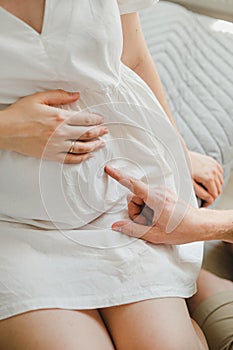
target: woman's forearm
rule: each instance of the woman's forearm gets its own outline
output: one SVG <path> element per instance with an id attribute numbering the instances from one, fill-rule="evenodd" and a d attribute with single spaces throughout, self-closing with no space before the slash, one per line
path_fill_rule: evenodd
<path id="1" fill-rule="evenodd" d="M 158 100 L 166 114 L 171 123 L 177 131 L 181 141 L 186 151 L 186 153 L 188 153 L 188 149 L 186 145 L 186 143 L 184 139 L 180 133 L 176 125 L 169 107 L 161 80 L 157 70 L 156 66 L 148 50 L 147 53 L 144 57 L 134 69 L 133 69 L 135 73 L 143 79 L 150 88 Z"/>

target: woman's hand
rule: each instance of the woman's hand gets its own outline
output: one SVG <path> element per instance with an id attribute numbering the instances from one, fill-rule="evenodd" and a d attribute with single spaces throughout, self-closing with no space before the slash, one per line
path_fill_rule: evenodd
<path id="1" fill-rule="evenodd" d="M 73 103 L 79 99 L 80 93 L 71 93 L 60 90 L 52 90 L 44 92 L 38 93 L 21 99 L 4 110 L 0 112 L 0 121 L 1 125 L 0 132 L 0 149 L 14 151 L 24 155 L 67 163 L 72 164 L 77 164 L 91 157 L 90 153 L 100 148 L 104 147 L 104 142 L 97 138 L 104 135 L 109 131 L 102 124 L 104 118 L 98 115 L 63 110 L 55 106 Z M 72 153 L 68 153 L 73 143 Z"/>
<path id="2" fill-rule="evenodd" d="M 189 151 L 194 188 L 196 194 L 200 199 L 204 201 L 203 207 L 207 207 L 212 204 L 217 197 L 222 193 L 223 179 L 223 170 L 219 163 L 211 157 L 194 152 Z"/>
<path id="3" fill-rule="evenodd" d="M 215 218 L 219 216 L 215 211 L 204 209 L 197 209 L 179 200 L 173 192 L 166 188 L 166 193 L 162 193 L 159 189 L 153 189 L 149 191 L 148 186 L 141 181 L 135 179 L 107 165 L 105 168 L 106 173 L 131 190 L 133 194 L 129 199 L 128 206 L 129 216 L 132 221 L 123 221 L 117 222 L 112 225 L 112 229 L 123 233 L 127 235 L 142 239 L 151 243 L 158 244 L 181 244 L 205 240 L 220 239 L 223 232 L 224 224 L 220 221 L 220 230 L 215 230 Z M 170 220 L 174 214 L 174 207 L 178 212 L 179 220 L 171 232 L 167 233 L 167 228 Z M 226 235 L 225 239 L 229 239 L 230 236 L 225 231 Z M 232 223 L 227 225 L 232 228 Z"/>

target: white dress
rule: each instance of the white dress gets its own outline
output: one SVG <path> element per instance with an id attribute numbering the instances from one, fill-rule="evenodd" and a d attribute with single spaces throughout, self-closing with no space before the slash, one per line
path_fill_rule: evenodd
<path id="1" fill-rule="evenodd" d="M 119 168 L 126 168 L 128 173 L 147 180 L 150 185 L 165 185 L 180 193 L 182 197 L 196 205 L 184 153 L 173 129 L 154 95 L 147 85 L 132 71 L 121 63 L 122 41 L 120 14 L 136 11 L 157 2 L 153 0 L 92 0 L 79 1 L 47 0 L 42 34 L 40 35 L 28 25 L 0 7 L 0 105 L 1 109 L 22 97 L 41 91 L 60 88 L 71 91 L 80 91 L 81 97 L 77 103 L 61 107 L 74 111 L 88 110 L 103 115 L 110 132 L 105 138 L 106 148 L 99 150 L 93 158 L 79 165 L 64 165 L 23 156 L 14 152 L 0 151 L 0 320 L 26 311 L 45 308 L 88 309 L 111 306 L 153 298 L 174 296 L 187 297 L 195 293 L 195 281 L 202 261 L 202 242 L 178 246 L 164 245 L 154 245 L 111 231 L 111 224 L 119 219 L 127 218 L 126 190 L 106 175 L 103 169 L 106 162 L 111 161 Z"/>

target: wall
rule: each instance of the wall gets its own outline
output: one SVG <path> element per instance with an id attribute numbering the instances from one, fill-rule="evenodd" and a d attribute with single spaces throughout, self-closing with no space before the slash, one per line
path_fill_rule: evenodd
<path id="1" fill-rule="evenodd" d="M 168 1 L 178 3 L 196 12 L 223 19 L 228 20 L 233 22 L 233 0 L 170 0 Z"/>

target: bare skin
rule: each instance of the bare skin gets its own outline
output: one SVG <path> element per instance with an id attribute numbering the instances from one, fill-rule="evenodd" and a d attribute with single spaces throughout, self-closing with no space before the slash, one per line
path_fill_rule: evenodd
<path id="1" fill-rule="evenodd" d="M 11 150 L 29 156 L 33 156 L 39 158 L 43 158 L 60 162 L 77 164 L 88 159 L 91 155 L 90 153 L 95 151 L 105 146 L 104 141 L 97 139 L 109 132 L 103 124 L 103 119 L 101 116 L 84 112 L 77 113 L 63 110 L 56 107 L 56 105 L 63 104 L 68 104 L 76 101 L 80 98 L 80 93 L 71 93 L 59 90 L 38 93 L 21 99 L 4 110 L 0 112 L 0 120 L 2 127 L 0 130 L 0 149 Z M 76 140 L 72 154 L 68 152 L 72 144 L 72 140 Z"/>
<path id="2" fill-rule="evenodd" d="M 105 350 L 114 350 L 114 347 L 104 324 L 99 314 L 96 310 L 82 311 L 50 309 L 29 312 L 0 321 L 0 350 L 75 350 L 84 350 L 88 349 Z"/>
<path id="3" fill-rule="evenodd" d="M 124 40 L 124 44 L 122 56 L 122 61 L 139 75 L 148 85 L 154 93 L 166 113 L 172 124 L 176 127 L 167 103 L 161 81 L 152 58 L 146 45 L 138 14 L 134 13 L 121 16 Z M 222 190 L 223 180 L 223 170 L 219 164 L 213 159 L 194 152 L 187 152 L 190 159 L 190 164 L 193 178 L 194 186 L 197 196 L 203 200 L 205 206 L 209 206 L 218 197 Z M 42 33 L 45 8 L 45 0 L 28 0 L 24 1 L 8 0 L 0 0 L 0 6 L 33 28 L 38 34 Z M 42 152 L 39 144 L 36 150 L 29 136 L 24 138 L 25 146 L 22 151 L 17 140 L 13 140 L 14 128 L 8 113 L 7 114 L 0 112 L 0 130 L 4 127 L 5 140 L 10 136 L 11 143 L 4 144 L 4 136 L 0 134 L 0 149 L 15 150 L 15 144 L 17 144 L 17 151 L 20 153 L 38 157 Z M 62 158 L 65 163 L 80 163 L 88 158 L 86 153 L 86 156 L 77 157 L 70 155 Z M 48 147 L 49 159 L 61 161 L 61 156 L 57 156 L 59 150 L 56 152 L 50 149 L 50 144 Z M 33 123 L 32 115 L 29 114 L 31 122 L 30 128 L 31 136 L 36 135 L 36 124 Z M 46 125 L 46 117 L 50 118 L 44 110 L 44 129 L 49 129 L 49 119 Z M 21 133 L 27 129 L 27 125 L 22 125 Z M 96 149 L 97 146 L 92 144 L 90 147 Z M 71 100 L 67 101 L 60 103 L 71 103 Z M 67 152 L 66 148 L 63 152 Z M 8 125 L 6 120 L 9 120 Z M 43 138 L 46 139 L 46 134 Z M 50 133 L 47 138 L 48 141 Z"/>
<path id="4" fill-rule="evenodd" d="M 42 31 L 43 23 L 44 19 L 45 5 L 45 0 L 38 0 L 34 1 L 26 0 L 22 1 L 8 0 L 1 0 L 0 2 L 0 6 L 1 6 L 9 12 L 23 21 L 33 28 L 34 30 L 40 34 Z"/>
<path id="5" fill-rule="evenodd" d="M 144 80 L 154 93 L 172 124 L 176 129 L 179 132 L 176 126 L 169 108 L 161 81 L 157 69 L 146 44 L 140 22 L 139 14 L 131 14 L 122 16 L 122 25 L 124 37 L 124 47 L 122 57 L 122 61 L 132 69 Z M 204 202 L 204 206 L 207 207 L 212 204 L 222 191 L 223 179 L 223 169 L 213 158 L 194 152 L 189 152 L 181 136 L 188 157 L 192 174 L 195 192 L 198 197 Z"/>
<path id="6" fill-rule="evenodd" d="M 108 329 L 111 333 L 117 349 L 132 349 L 143 348 L 137 344 L 141 344 L 145 350 L 167 349 L 165 350 L 185 349 L 189 348 L 191 350 L 208 349 L 200 330 L 194 325 L 189 317 L 184 300 L 180 298 L 156 299 L 100 310 Z M 100 349 L 114 349 L 113 345 L 110 341 L 109 335 L 103 325 L 96 310 L 88 311 L 57 310 L 35 311 L 16 316 L 0 322 L 0 349 L 18 350 L 23 349 L 68 349 L 66 350 L 91 348 Z M 4 127 L 5 136 L 12 136 L 11 146 L 8 144 L 4 135 L 0 135 L 0 148 L 14 150 L 27 155 L 39 156 L 43 147 L 39 145 L 30 155 L 29 148 L 21 150 L 16 137 L 13 142 L 13 135 L 16 130 L 6 121 L 14 117 L 21 110 L 30 110 L 28 124 L 22 128 L 19 134 L 23 134 L 22 130 L 27 131 L 27 127 L 31 126 L 30 132 L 25 137 L 24 144 L 32 145 L 30 138 L 38 133 L 38 123 L 43 126 L 48 135 L 44 137 L 44 142 L 51 137 L 51 123 L 52 125 L 52 134 L 60 124 L 66 124 L 67 114 L 56 110 L 55 105 L 63 103 L 70 103 L 78 100 L 78 95 L 64 97 L 62 92 L 59 100 L 55 97 L 56 101 L 50 96 L 52 100 L 48 100 L 47 95 L 34 96 L 28 97 L 26 102 L 22 100 L 0 113 L 0 122 Z M 138 28 L 138 16 L 136 14 L 122 16 L 124 43 L 133 42 L 138 51 L 136 55 L 134 50 L 128 44 L 124 45 L 123 61 L 127 58 L 128 65 L 149 84 L 149 80 L 154 76 L 155 85 L 150 87 L 156 92 L 161 84 L 150 57 L 150 65 L 147 65 L 149 57 L 142 40 L 142 32 Z M 0 5 L 32 27 L 40 34 L 43 26 L 44 6 L 45 2 L 40 0 L 14 1 L 1 0 Z M 44 108 L 42 114 L 46 117 L 52 116 L 50 122 L 46 123 L 41 116 L 37 123 L 33 123 L 35 116 L 39 113 L 36 108 Z M 221 177 L 222 170 L 214 163 L 214 169 L 217 175 L 214 179 Z M 163 93 L 158 98 L 162 105 L 165 106 Z M 210 186 L 206 195 L 215 196 Z M 153 337 L 145 337 L 144 332 L 149 335 L 157 334 L 158 340 Z M 123 336 L 121 340 L 118 333 L 120 325 Z M 93 141 L 93 136 L 97 137 L 103 135 L 100 131 L 95 135 L 91 134 Z M 132 327 L 132 319 L 134 318 L 137 331 Z M 67 136 L 63 135 L 63 141 L 67 141 Z M 76 162 L 73 158 L 66 162 Z M 23 115 L 21 121 L 28 117 Z M 72 140 L 74 136 L 70 136 L 68 140 Z M 172 334 L 172 339 L 167 335 Z M 89 133 L 87 139 L 91 139 Z M 54 114 L 49 114 L 53 110 Z M 83 126 L 88 126 L 84 122 Z M 67 148 L 62 152 L 67 152 Z M 81 161 L 76 159 L 77 163 Z"/>
<path id="7" fill-rule="evenodd" d="M 179 200 L 171 190 L 167 189 L 151 189 L 141 181 L 133 178 L 122 172 L 107 165 L 105 168 L 106 173 L 117 181 L 131 190 L 133 194 L 129 199 L 128 207 L 129 217 L 132 221 L 121 221 L 113 224 L 113 230 L 121 232 L 127 235 L 139 238 L 155 244 L 183 244 L 197 241 L 218 240 L 223 240 L 229 242 L 233 242 L 233 210 L 219 210 L 201 209 L 195 208 Z M 167 232 L 167 227 L 174 210 L 177 206 L 181 220 L 173 229 L 172 232 Z"/>
<path id="8" fill-rule="evenodd" d="M 110 332 L 117 350 L 159 350 L 164 349 L 169 350 L 204 349 L 208 349 L 205 339 L 200 329 L 195 322 L 191 320 L 184 300 L 180 298 L 163 298 L 144 301 L 137 303 L 102 309 L 100 311 L 103 318 Z"/>
<path id="9" fill-rule="evenodd" d="M 29 156 L 46 159 L 68 164 L 78 164 L 92 157 L 92 152 L 104 147 L 104 142 L 97 138 L 104 136 L 108 132 L 107 128 L 102 125 L 104 119 L 100 116 L 85 113 L 81 115 L 74 112 L 67 112 L 55 106 L 70 104 L 77 101 L 81 97 L 78 92 L 71 93 L 59 90 L 38 93 L 24 98 L 16 102 L 6 109 L 0 112 L 0 149 L 14 151 Z M 0 0 L 0 6 L 33 28 L 39 35 L 42 31 L 45 7 L 45 0 L 30 1 Z M 72 155 L 69 152 L 73 140 L 79 140 L 75 144 Z"/>
<path id="10" fill-rule="evenodd" d="M 208 349 L 205 339 L 199 327 L 190 319 L 186 305 L 184 300 L 180 298 L 165 298 L 163 299 L 155 299 L 119 306 L 101 309 L 99 314 L 97 310 L 83 310 L 85 311 L 53 309 L 38 310 L 25 313 L 0 321 L 0 350 L 61 350 L 65 349 L 70 350 L 83 350 L 90 349 L 111 350 L 115 349 L 120 350 L 142 350 L 159 350 L 163 349 L 170 350 L 201 350 Z M 112 340 L 109 335 L 110 332 Z"/>

